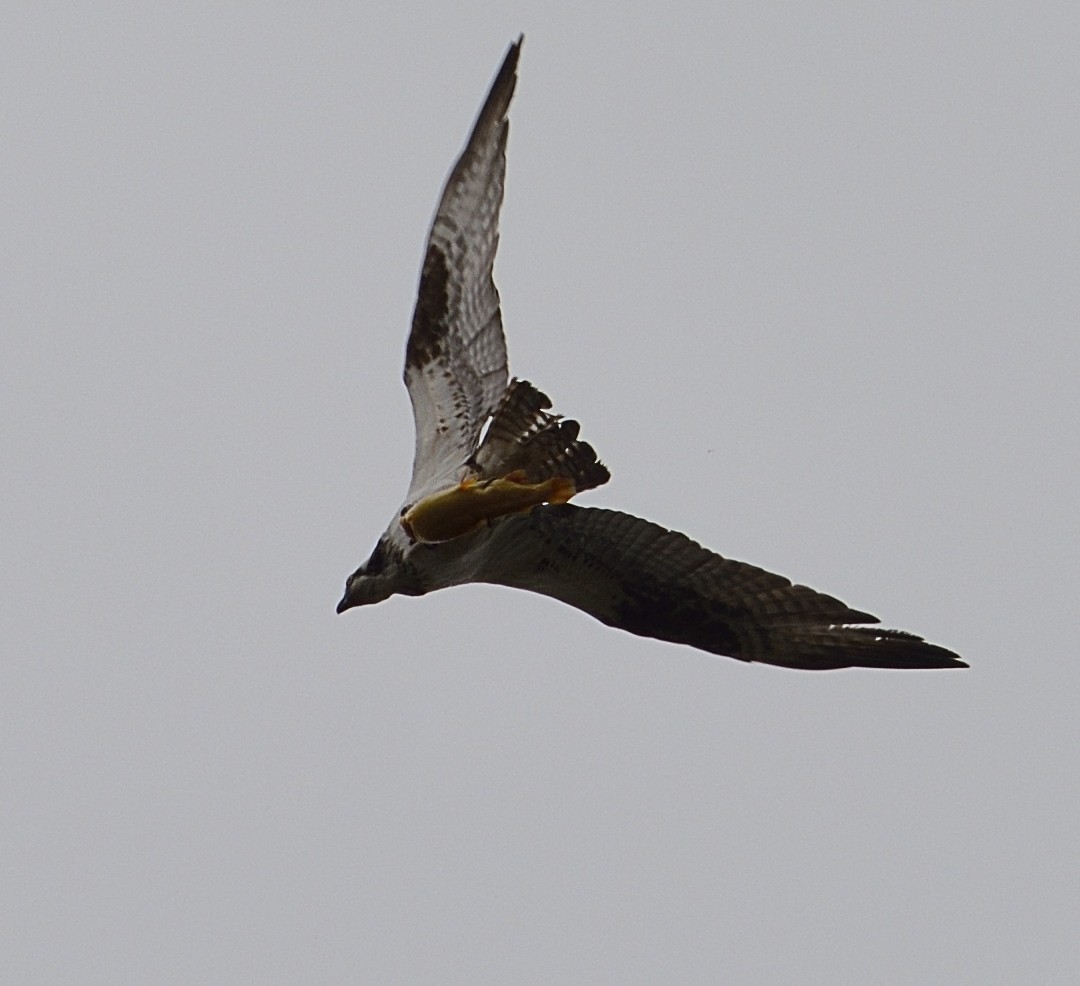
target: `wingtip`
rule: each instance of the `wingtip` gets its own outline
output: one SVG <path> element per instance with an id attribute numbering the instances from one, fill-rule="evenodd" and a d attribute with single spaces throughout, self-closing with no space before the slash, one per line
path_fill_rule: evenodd
<path id="1" fill-rule="evenodd" d="M 507 74 L 515 76 L 524 38 L 524 34 L 519 34 L 517 40 L 511 43 L 507 51 L 503 64 L 500 69 L 499 76 L 504 78 Z"/>
<path id="2" fill-rule="evenodd" d="M 508 108 L 516 87 L 517 77 L 517 67 L 524 35 L 520 35 L 517 41 L 511 44 L 492 83 L 486 100 L 480 111 L 474 131 L 474 135 L 481 127 L 490 125 L 505 118 Z"/>
<path id="3" fill-rule="evenodd" d="M 944 652 L 944 656 L 948 659 L 940 666 L 944 669 L 970 669 L 970 664 L 952 651 L 942 647 L 939 649 Z"/>

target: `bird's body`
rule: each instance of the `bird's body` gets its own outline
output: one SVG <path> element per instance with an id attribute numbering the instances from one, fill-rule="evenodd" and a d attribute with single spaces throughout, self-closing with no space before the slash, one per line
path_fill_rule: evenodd
<path id="1" fill-rule="evenodd" d="M 876 628 L 877 619 L 826 595 L 750 565 L 721 557 L 678 533 L 624 513 L 566 503 L 572 496 L 604 484 L 610 477 L 590 445 L 578 439 L 578 424 L 550 412 L 550 400 L 530 383 L 509 378 L 498 293 L 492 277 L 505 172 L 507 113 L 516 81 L 521 39 L 508 50 L 467 143 L 447 182 L 431 228 L 406 355 L 405 380 L 413 407 L 416 432 L 413 472 L 406 500 L 368 559 L 348 580 L 338 612 L 400 594 L 416 595 L 475 581 L 536 591 L 575 606 L 612 627 L 748 661 L 815 670 L 849 667 L 941 668 L 966 666 L 954 653 L 906 632 Z"/>

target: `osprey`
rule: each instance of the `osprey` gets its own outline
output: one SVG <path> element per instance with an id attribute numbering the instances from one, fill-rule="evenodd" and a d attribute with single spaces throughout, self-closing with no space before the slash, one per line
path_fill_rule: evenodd
<path id="1" fill-rule="evenodd" d="M 406 354 L 404 379 L 412 404 L 415 427 L 414 463 L 407 497 L 368 559 L 348 579 L 338 613 L 400 594 L 415 595 L 470 582 L 500 584 L 545 594 L 582 610 L 611 627 L 747 661 L 811 670 L 857 667 L 916 669 L 967 667 L 954 653 L 906 632 L 876 628 L 877 618 L 824 594 L 748 564 L 721 557 L 680 534 L 622 512 L 570 505 L 571 497 L 604 484 L 610 476 L 591 446 L 579 438 L 579 424 L 553 413 L 547 396 L 526 381 L 509 378 L 499 296 L 492 277 L 504 185 L 508 108 L 515 88 L 521 38 L 510 48 L 481 109 L 466 146 L 447 180 L 429 235 Z"/>

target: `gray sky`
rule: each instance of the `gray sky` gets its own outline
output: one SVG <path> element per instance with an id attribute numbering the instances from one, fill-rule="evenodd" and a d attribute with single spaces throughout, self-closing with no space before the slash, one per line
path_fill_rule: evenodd
<path id="1" fill-rule="evenodd" d="M 358 4 L 25 5 L 2 22 L 0 429 L 5 463 L 0 684 L 0 980 L 16 983 L 1063 983 L 1078 977 L 1077 595 L 1080 19 L 1073 4 L 931 4 L 687 5 L 674 14 L 648 4 L 400 4 L 383 14 Z M 960 651 L 969 672 L 808 674 L 755 667 L 616 632 L 546 598 L 476 586 L 334 615 L 342 585 L 401 503 L 410 467 L 413 428 L 400 370 L 424 238 L 438 192 L 507 45 L 521 30 L 527 34 L 512 120 L 499 281 L 513 371 L 547 390 L 612 468 L 613 482 L 582 501 L 618 507 L 684 531 L 721 553 L 779 571 Z"/>

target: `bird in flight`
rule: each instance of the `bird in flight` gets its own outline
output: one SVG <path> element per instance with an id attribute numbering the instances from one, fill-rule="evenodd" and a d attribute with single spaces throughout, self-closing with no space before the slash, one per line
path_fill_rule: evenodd
<path id="1" fill-rule="evenodd" d="M 610 475 L 590 445 L 579 438 L 579 425 L 552 412 L 550 399 L 527 381 L 509 378 L 499 296 L 492 275 L 504 185 L 509 112 L 522 38 L 508 49 L 465 147 L 448 178 L 430 230 L 406 352 L 404 379 L 413 407 L 415 430 L 414 462 L 407 497 L 368 559 L 348 579 L 338 613 L 399 594 L 417 595 L 474 581 L 536 591 L 578 608 L 611 627 L 741 660 L 809 670 L 855 667 L 910 669 L 967 667 L 955 653 L 903 631 L 877 628 L 878 618 L 786 578 L 709 551 L 682 534 L 625 513 L 570 504 L 571 497 L 606 483 Z"/>

